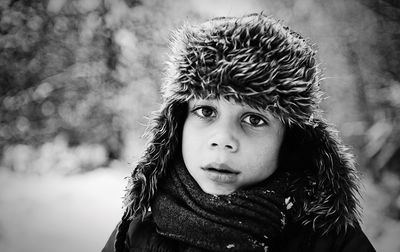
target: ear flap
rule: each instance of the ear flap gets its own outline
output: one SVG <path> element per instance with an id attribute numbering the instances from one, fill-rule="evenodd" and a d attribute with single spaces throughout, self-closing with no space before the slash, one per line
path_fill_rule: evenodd
<path id="1" fill-rule="evenodd" d="M 183 121 L 186 117 L 186 104 L 178 102 L 180 100 L 170 100 L 170 102 L 166 101 L 160 111 L 153 114 L 150 125 L 147 130 L 146 134 L 149 138 L 146 149 L 143 156 L 131 174 L 124 199 L 124 203 L 129 213 L 130 219 L 139 216 L 144 217 L 150 207 L 151 200 L 156 192 L 158 182 L 165 174 L 167 166 L 179 147 L 181 134 L 176 132 L 182 132 Z"/>
<path id="2" fill-rule="evenodd" d="M 355 169 L 353 156 L 349 153 L 348 149 L 339 141 L 336 130 L 321 119 L 314 119 L 312 125 L 308 124 L 302 126 L 301 131 L 303 131 L 301 138 L 297 138 L 298 143 L 295 144 L 298 149 L 299 153 L 295 155 L 302 165 L 299 167 L 292 168 L 294 176 L 292 186 L 290 190 L 297 202 L 296 206 L 298 213 L 296 219 L 306 225 L 312 225 L 313 229 L 322 231 L 324 233 L 333 230 L 339 231 L 343 228 L 346 229 L 349 225 L 354 226 L 358 219 L 359 213 L 357 209 L 359 205 L 357 194 L 359 194 L 357 185 L 358 177 Z"/>

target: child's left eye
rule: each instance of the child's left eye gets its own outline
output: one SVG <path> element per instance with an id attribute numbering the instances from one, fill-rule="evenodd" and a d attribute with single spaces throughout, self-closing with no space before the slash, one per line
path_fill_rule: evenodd
<path id="1" fill-rule="evenodd" d="M 252 126 L 258 127 L 262 126 L 267 125 L 267 123 L 262 117 L 255 115 L 247 115 L 243 120 L 244 122 Z"/>

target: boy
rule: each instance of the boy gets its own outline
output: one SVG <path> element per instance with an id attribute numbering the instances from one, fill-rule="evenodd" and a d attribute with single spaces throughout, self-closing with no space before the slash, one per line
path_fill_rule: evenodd
<path id="1" fill-rule="evenodd" d="M 318 104 L 320 100 L 319 79 L 320 74 L 315 57 L 315 52 L 302 37 L 273 19 L 260 14 L 253 14 L 239 18 L 217 18 L 197 26 L 185 26 L 176 33 L 163 87 L 163 105 L 154 120 L 149 133 L 151 137 L 144 156 L 132 174 L 125 201 L 126 209 L 121 221 L 103 251 L 140 251 L 355 251 L 375 251 L 360 228 L 358 222 L 357 181 L 352 157 L 319 113 Z"/>

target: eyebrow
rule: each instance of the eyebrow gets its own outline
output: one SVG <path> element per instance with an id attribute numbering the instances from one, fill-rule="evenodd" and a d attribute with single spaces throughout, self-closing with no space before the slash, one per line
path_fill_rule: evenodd
<path id="1" fill-rule="evenodd" d="M 244 110 L 252 112 L 261 114 L 267 116 L 269 118 L 274 118 L 274 116 L 272 112 L 268 110 L 262 110 L 258 109 L 248 106 L 242 106 L 242 110 Z"/>
<path id="2" fill-rule="evenodd" d="M 195 99 L 197 100 L 192 100 L 188 103 L 190 104 L 190 102 L 191 102 L 193 106 L 204 104 L 211 104 L 215 105 L 216 102 L 211 100 L 203 99 Z"/>

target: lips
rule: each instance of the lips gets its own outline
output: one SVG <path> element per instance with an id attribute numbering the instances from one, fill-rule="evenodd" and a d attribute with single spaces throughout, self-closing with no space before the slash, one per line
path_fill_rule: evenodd
<path id="1" fill-rule="evenodd" d="M 235 170 L 228 165 L 221 163 L 211 163 L 201 168 L 204 170 L 209 171 L 222 173 L 229 174 L 239 174 L 240 172 Z"/>
<path id="2" fill-rule="evenodd" d="M 211 163 L 201 168 L 204 171 L 207 178 L 215 182 L 220 184 L 222 183 L 227 184 L 236 182 L 240 173 L 239 171 L 235 170 L 229 166 L 225 164 L 213 163 Z"/>

